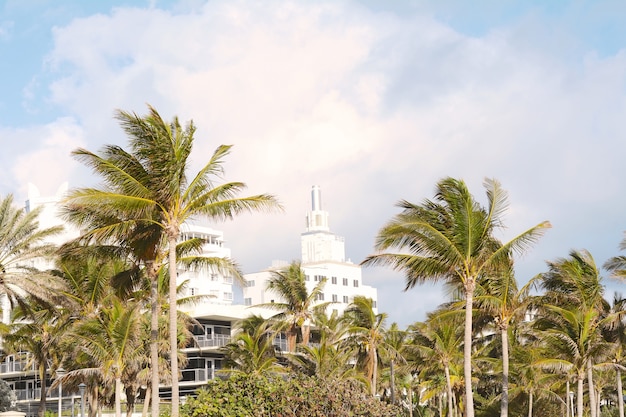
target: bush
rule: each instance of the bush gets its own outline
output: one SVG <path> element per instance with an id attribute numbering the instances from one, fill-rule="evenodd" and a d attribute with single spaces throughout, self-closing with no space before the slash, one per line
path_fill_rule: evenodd
<path id="1" fill-rule="evenodd" d="M 346 417 L 353 416 L 376 417 L 399 417 L 404 415 L 402 408 L 387 404 L 369 396 L 363 386 L 353 381 L 323 381 L 309 377 L 300 376 L 291 378 L 269 378 L 257 376 L 233 376 L 229 379 L 212 381 L 208 386 L 198 391 L 196 398 L 189 398 L 181 410 L 181 415 L 185 417 L 261 417 L 265 416 L 282 417 L 308 416 L 313 417 Z"/>
<path id="2" fill-rule="evenodd" d="M 3 412 L 11 410 L 15 410 L 17 399 L 15 392 L 11 389 L 7 382 L 3 380 L 0 380 L 0 412 Z"/>

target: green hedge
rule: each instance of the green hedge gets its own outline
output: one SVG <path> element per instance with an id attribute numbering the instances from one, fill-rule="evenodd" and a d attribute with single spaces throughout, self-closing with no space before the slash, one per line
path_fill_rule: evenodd
<path id="1" fill-rule="evenodd" d="M 197 392 L 197 398 L 188 398 L 181 410 L 181 417 L 293 417 L 297 416 L 318 417 L 345 417 L 356 416 L 379 417 L 398 417 L 406 415 L 402 409 L 369 396 L 363 386 L 353 381 L 322 381 L 315 378 L 301 376 L 290 378 L 269 378 L 258 376 L 234 376 L 225 380 L 216 379 Z"/>

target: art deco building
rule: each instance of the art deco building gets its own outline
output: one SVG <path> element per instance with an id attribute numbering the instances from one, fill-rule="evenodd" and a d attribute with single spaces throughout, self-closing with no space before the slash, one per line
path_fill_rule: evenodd
<path id="1" fill-rule="evenodd" d="M 344 238 L 331 232 L 329 225 L 329 213 L 323 209 L 320 186 L 313 186 L 311 194 L 311 210 L 307 212 L 305 230 L 301 235 L 301 266 L 305 274 L 309 291 L 311 291 L 320 280 L 327 278 L 323 293 L 318 302 L 333 302 L 329 307 L 329 313 L 336 310 L 340 315 L 352 301 L 356 295 L 364 296 L 372 299 L 376 308 L 377 296 L 377 289 L 363 284 L 361 267 L 346 259 Z M 266 270 L 245 275 L 246 285 L 243 290 L 244 304 L 251 306 L 279 301 L 279 296 L 267 288 L 267 282 L 272 276 L 271 271 L 287 267 L 287 262 L 274 262 L 272 266 Z"/>

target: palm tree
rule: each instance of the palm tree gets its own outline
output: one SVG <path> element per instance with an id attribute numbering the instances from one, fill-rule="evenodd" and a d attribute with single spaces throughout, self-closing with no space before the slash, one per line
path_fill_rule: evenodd
<path id="1" fill-rule="evenodd" d="M 95 360 L 99 365 L 96 370 L 106 379 L 112 379 L 115 383 L 115 417 L 121 417 L 122 378 L 128 364 L 135 360 L 141 350 L 141 339 L 139 335 L 140 312 L 138 303 L 123 302 L 115 297 L 109 299 L 110 307 L 103 307 L 98 316 L 80 322 L 71 335 L 78 341 L 77 348 Z"/>
<path id="2" fill-rule="evenodd" d="M 501 218 L 507 207 L 507 196 L 497 180 L 486 179 L 484 184 L 487 193 L 488 205 L 485 209 L 473 198 L 463 181 L 450 178 L 446 178 L 438 182 L 435 201 L 427 200 L 420 206 L 403 200 L 397 204 L 404 210 L 379 230 L 375 247 L 380 253 L 366 257 L 364 265 L 388 265 L 406 274 L 406 291 L 419 283 L 443 281 L 449 285 L 463 288 L 465 299 L 464 369 L 465 379 L 466 417 L 474 417 L 471 354 L 473 297 L 478 279 L 508 266 L 510 254 L 523 252 L 543 234 L 550 225 L 546 220 L 503 244 L 494 237 L 494 232 L 504 225 Z M 398 252 L 383 252 L 394 248 Z"/>
<path id="3" fill-rule="evenodd" d="M 618 279 L 622 279 L 626 278 L 626 256 L 622 255 L 613 257 L 606 261 L 603 267 L 610 272 L 611 272 L 613 277 Z M 620 243 L 619 248 L 621 250 L 626 250 L 626 232 L 625 236 Z"/>
<path id="4" fill-rule="evenodd" d="M 448 417 L 452 417 L 454 408 L 453 403 L 453 397 L 451 374 L 451 368 L 461 361 L 462 357 L 459 348 L 463 343 L 463 335 L 461 331 L 462 322 L 457 314 L 440 314 L 434 313 L 429 316 L 428 321 L 414 323 L 411 327 L 413 334 L 413 339 L 407 350 L 416 352 L 420 362 L 431 365 L 428 367 L 423 367 L 423 370 L 436 366 L 439 373 L 443 370 L 445 378 L 446 396 L 448 404 Z"/>
<path id="5" fill-rule="evenodd" d="M 394 322 L 385 332 L 385 337 L 383 345 L 382 356 L 384 360 L 388 361 L 389 365 L 389 378 L 390 398 L 391 404 L 396 404 L 397 399 L 396 396 L 396 377 L 397 369 L 396 365 L 402 365 L 406 364 L 406 358 L 403 356 L 406 349 L 408 334 L 406 330 L 400 330 L 397 323 Z M 406 376 L 406 372 L 400 372 L 405 375 L 399 375 L 402 376 Z"/>
<path id="6" fill-rule="evenodd" d="M 57 353 L 61 351 L 60 342 L 68 326 L 69 322 L 59 318 L 55 310 L 49 309 L 44 306 L 38 306 L 34 300 L 29 306 L 28 312 L 19 307 L 12 311 L 12 318 L 8 333 L 3 335 L 3 348 L 7 351 L 16 353 L 21 352 L 29 352 L 29 357 L 36 366 L 41 385 L 38 413 L 40 417 L 44 416 L 46 410 L 47 390 L 47 379 L 48 365 L 54 358 L 57 363 L 59 359 Z"/>
<path id="7" fill-rule="evenodd" d="M 588 380 L 590 397 L 594 397 L 593 392 L 593 383 L 589 376 L 589 369 L 592 358 L 597 357 L 603 352 L 609 352 L 609 344 L 602 341 L 600 331 L 601 324 L 598 318 L 598 311 L 594 309 L 583 310 L 575 307 L 564 308 L 546 304 L 543 317 L 535 323 L 540 337 L 550 353 L 549 357 L 537 362 L 537 365 L 549 369 L 565 371 L 574 375 L 577 383 L 577 417 L 583 417 L 583 385 L 586 375 Z M 591 412 L 594 416 L 596 404 L 590 401 Z"/>
<path id="8" fill-rule="evenodd" d="M 252 316 L 239 322 L 239 331 L 232 342 L 228 344 L 224 347 L 225 359 L 225 364 L 228 369 L 223 372 L 235 374 L 250 375 L 262 375 L 280 373 L 284 373 L 286 369 L 278 363 L 273 344 L 273 337 L 274 333 L 269 322 L 264 320 L 258 316 Z"/>
<path id="9" fill-rule="evenodd" d="M 315 311 L 316 335 L 318 339 L 315 344 L 300 345 L 296 353 L 285 356 L 296 369 L 310 376 L 314 376 L 322 381 L 354 379 L 360 380 L 359 376 L 349 363 L 352 358 L 352 352 L 346 344 L 342 342 L 346 334 L 347 329 L 345 320 L 334 311 L 330 316 L 324 311 Z"/>
<path id="10" fill-rule="evenodd" d="M 499 333 L 501 342 L 502 374 L 501 408 L 500 413 L 501 417 L 508 417 L 509 395 L 509 331 L 512 324 L 521 323 L 525 318 L 530 300 L 529 293 L 532 282 L 519 289 L 512 268 L 508 268 L 499 273 L 482 278 L 477 284 L 475 300 L 477 305 L 478 314 L 487 316 Z"/>
<path id="11" fill-rule="evenodd" d="M 626 300 L 620 295 L 616 293 L 614 296 L 610 314 L 604 322 L 605 326 L 603 330 L 605 339 L 612 344 L 611 354 L 610 359 L 614 365 L 615 375 L 615 380 L 616 398 L 618 406 L 618 413 L 619 417 L 624 417 L 624 404 L 622 380 L 622 371 L 626 363 Z"/>
<path id="12" fill-rule="evenodd" d="M 330 302 L 318 303 L 319 297 L 326 283 L 325 278 L 318 282 L 310 293 L 307 288 L 305 274 L 301 267 L 300 262 L 292 262 L 289 266 L 281 270 L 271 270 L 272 277 L 267 281 L 267 289 L 274 292 L 279 298 L 278 302 L 259 304 L 258 307 L 267 308 L 281 312 L 272 318 L 278 322 L 280 327 L 285 324 L 288 348 L 289 352 L 295 352 L 298 332 L 302 333 L 302 341 L 304 345 L 308 344 L 310 335 L 310 323 L 314 318 L 316 310 L 324 311 Z"/>
<path id="13" fill-rule="evenodd" d="M 562 387 L 564 375 L 558 372 L 553 372 L 545 367 L 541 361 L 550 356 L 546 344 L 542 342 L 540 334 L 535 332 L 532 321 L 516 322 L 509 329 L 509 344 L 511 367 L 509 394 L 510 402 L 514 402 L 525 396 L 527 397 L 528 408 L 527 417 L 533 417 L 535 401 L 547 399 L 551 401 L 564 403 L 567 407 L 569 388 L 569 382 L 565 391 L 565 401 L 557 393 L 557 388 Z M 569 373 L 564 378 L 569 381 Z"/>
<path id="14" fill-rule="evenodd" d="M 62 226 L 43 229 L 39 228 L 38 217 L 41 211 L 40 207 L 28 212 L 24 209 L 18 209 L 14 206 L 12 194 L 0 199 L 0 292 L 6 295 L 13 306 L 18 303 L 23 309 L 27 309 L 28 304 L 24 301 L 28 295 L 40 302 L 48 301 L 55 291 L 60 288 L 57 281 L 50 274 L 42 272 L 33 266 L 36 260 L 51 258 L 54 254 L 55 246 L 46 241 L 61 231 Z"/>
<path id="15" fill-rule="evenodd" d="M 120 212 L 127 214 L 125 222 L 115 224 L 114 228 L 105 228 L 95 232 L 103 239 L 132 224 L 145 223 L 157 225 L 164 234 L 167 248 L 169 271 L 169 306 L 176 306 L 176 287 L 177 265 L 176 249 L 182 223 L 197 217 L 205 217 L 212 220 L 232 219 L 239 213 L 280 207 L 272 195 L 263 194 L 246 197 L 237 197 L 246 185 L 240 182 L 231 182 L 217 185 L 215 181 L 223 172 L 223 162 L 232 146 L 220 145 L 210 159 L 195 176 L 189 177 L 187 172 L 194 139 L 195 127 L 191 121 L 183 128 L 176 117 L 169 123 L 165 122 L 154 108 L 149 107 L 149 114 L 144 117 L 118 110 L 116 117 L 129 138 L 131 153 L 116 146 L 106 146 L 101 156 L 81 148 L 73 152 L 75 156 L 90 167 L 105 180 L 106 189 L 87 188 L 71 192 L 69 201 L 74 205 L 118 217 Z M 179 407 L 177 346 L 176 339 L 177 332 L 176 308 L 169 308 L 169 318 L 170 356 L 172 377 L 172 417 L 179 417 Z M 153 408 L 153 415 L 158 415 L 158 411 Z"/>
<path id="16" fill-rule="evenodd" d="M 371 395 L 375 397 L 377 390 L 378 362 L 379 362 L 379 349 L 383 348 L 385 340 L 385 322 L 387 317 L 387 313 L 374 313 L 373 299 L 363 296 L 355 296 L 352 302 L 344 312 L 344 317 L 348 324 L 347 337 L 349 343 L 356 347 L 359 355 L 359 359 L 366 370 L 366 374 L 370 385 Z"/>
<path id="17" fill-rule="evenodd" d="M 604 297 L 604 286 L 592 255 L 587 250 L 572 250 L 567 258 L 559 258 L 554 261 L 548 262 L 548 271 L 539 275 L 540 285 L 546 292 L 543 298 L 548 304 L 563 306 L 570 309 L 577 309 L 588 314 L 594 320 L 590 325 L 595 332 L 601 332 L 602 328 L 600 323 L 608 314 L 609 306 Z M 589 388 L 589 399 L 591 411 L 591 417 L 596 417 L 597 404 L 593 380 L 593 373 L 594 357 L 590 355 L 586 357 L 587 363 L 587 376 Z M 601 338 L 594 336 L 593 340 L 600 343 Z"/>

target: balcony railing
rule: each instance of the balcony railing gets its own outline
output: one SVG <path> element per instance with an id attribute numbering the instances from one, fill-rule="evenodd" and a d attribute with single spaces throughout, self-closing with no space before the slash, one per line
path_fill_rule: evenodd
<path id="1" fill-rule="evenodd" d="M 0 364 L 0 374 L 31 371 L 36 371 L 36 365 L 33 360 L 30 365 L 27 361 L 12 361 L 10 362 L 4 362 Z"/>
<path id="2" fill-rule="evenodd" d="M 197 346 L 201 348 L 222 347 L 226 345 L 231 342 L 231 335 L 225 335 L 215 334 L 211 336 L 201 335 L 193 335 Z"/>
<path id="3" fill-rule="evenodd" d="M 198 382 L 203 383 L 208 381 L 214 378 L 214 369 L 185 369 L 181 371 L 182 375 L 182 379 L 181 382 Z"/>
<path id="4" fill-rule="evenodd" d="M 27 400 L 32 400 L 39 399 L 40 397 L 41 391 L 40 387 L 35 389 L 18 389 L 13 391 L 16 395 L 18 401 Z"/>

